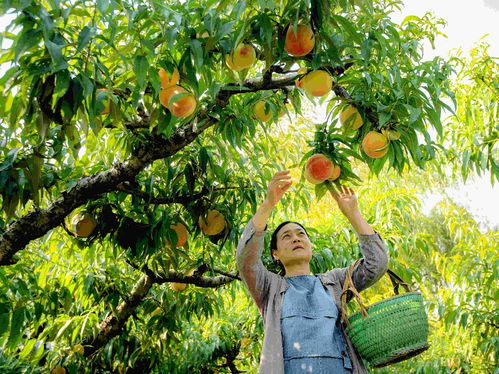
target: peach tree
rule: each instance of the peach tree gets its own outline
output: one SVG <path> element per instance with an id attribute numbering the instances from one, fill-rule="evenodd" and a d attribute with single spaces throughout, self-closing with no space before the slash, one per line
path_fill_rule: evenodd
<path id="1" fill-rule="evenodd" d="M 385 166 L 401 173 L 409 167 L 423 168 L 443 150 L 442 111 L 454 111 L 454 96 L 448 85 L 453 66 L 439 58 L 422 62 L 421 41 L 434 38 L 437 30 L 431 19 L 409 18 L 399 25 L 390 20 L 390 13 L 401 6 L 400 1 L 326 0 L 283 1 L 252 0 L 239 2 L 186 0 L 181 2 L 116 0 L 76 1 L 55 0 L 29 1 L 6 0 L 0 8 L 11 20 L 0 40 L 8 46 L 0 52 L 3 74 L 0 80 L 0 194 L 3 208 L 0 217 L 0 346 L 5 357 L 20 357 L 15 365 L 43 368 L 65 367 L 70 372 L 164 370 L 171 372 L 214 370 L 237 372 L 234 360 L 243 345 L 237 328 L 249 322 L 247 314 L 217 320 L 229 296 L 218 291 L 228 289 L 233 296 L 239 291 L 233 253 L 242 229 L 264 194 L 267 181 L 276 169 L 291 164 L 299 168 L 314 153 L 324 154 L 342 169 L 335 183 L 359 183 L 355 165 L 364 165 L 377 175 Z M 283 141 L 297 141 L 299 133 L 276 138 L 276 124 L 295 120 L 310 103 L 325 107 L 326 120 L 312 125 L 307 147 L 292 148 Z M 182 328 L 182 320 L 209 318 L 221 339 L 204 335 L 202 330 Z M 207 234 L 198 223 L 208 221 L 215 210 L 225 219 L 221 229 Z M 182 351 L 182 347 L 191 350 L 183 368 L 163 356 L 170 350 Z M 306 206 L 309 196 L 302 177 L 299 190 L 289 201 L 293 207 Z M 467 159 L 482 169 L 494 169 L 491 161 Z M 316 186 L 317 197 L 324 195 L 326 182 Z M 382 143 L 364 141 L 375 136 Z M 320 266 L 333 266 L 331 258 Z M 374 143 L 367 152 L 363 143 Z"/>

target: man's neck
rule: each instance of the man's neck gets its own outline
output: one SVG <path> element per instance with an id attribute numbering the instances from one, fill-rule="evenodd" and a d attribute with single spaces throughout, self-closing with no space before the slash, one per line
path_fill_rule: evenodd
<path id="1" fill-rule="evenodd" d="M 311 275 L 310 271 L 310 267 L 307 263 L 306 265 L 299 265 L 291 267 L 286 268 L 286 272 L 285 277 L 289 277 L 303 275 Z"/>

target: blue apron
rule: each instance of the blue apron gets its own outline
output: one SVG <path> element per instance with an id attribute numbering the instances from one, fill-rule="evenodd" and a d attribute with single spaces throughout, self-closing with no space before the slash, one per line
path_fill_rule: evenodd
<path id="1" fill-rule="evenodd" d="M 309 373 L 318 374 L 352 374 L 352 366 L 344 339 L 339 329 L 338 310 L 330 295 L 316 276 L 310 274 L 285 278 L 290 286 L 285 293 L 281 315 L 281 329 L 283 341 L 283 347 L 285 374 Z"/>

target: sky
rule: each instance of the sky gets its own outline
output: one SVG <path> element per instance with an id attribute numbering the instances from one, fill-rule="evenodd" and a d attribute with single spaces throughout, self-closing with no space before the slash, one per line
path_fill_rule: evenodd
<path id="1" fill-rule="evenodd" d="M 499 57 L 499 0 L 406 0 L 402 12 L 393 13 L 392 18 L 395 22 L 400 22 L 408 15 L 423 16 L 427 11 L 431 11 L 438 17 L 446 19 L 447 24 L 443 31 L 447 38 L 437 37 L 434 51 L 429 43 L 425 46 L 425 59 L 431 59 L 437 55 L 447 57 L 451 50 L 461 48 L 465 54 L 486 34 L 485 40 L 490 44 L 489 54 L 494 57 Z M 433 206 L 444 198 L 445 194 L 450 197 L 456 202 L 466 207 L 483 229 L 488 225 L 499 229 L 499 187 L 498 183 L 493 187 L 490 182 L 490 173 L 481 178 L 477 177 L 469 179 L 466 183 L 457 187 L 449 188 L 444 191 L 429 191 L 425 194 L 423 211 L 426 215 Z"/>
<path id="2" fill-rule="evenodd" d="M 466 54 L 473 45 L 486 35 L 485 39 L 490 45 L 489 52 L 491 56 L 499 57 L 499 0 L 405 0 L 403 10 L 392 14 L 392 19 L 399 24 L 408 15 L 423 16 L 427 11 L 431 11 L 438 17 L 444 18 L 447 22 L 446 27 L 442 30 L 447 37 L 437 37 L 434 50 L 428 42 L 424 47 L 425 52 L 424 59 L 428 60 L 438 55 L 446 58 L 451 50 L 459 48 Z M 467 208 L 481 225 L 482 229 L 487 224 L 499 229 L 499 184 L 494 187 L 490 184 L 490 175 L 486 175 L 481 178 L 476 177 L 469 179 L 465 184 L 442 191 L 428 191 L 424 196 L 424 214 L 428 213 L 432 207 L 447 195 Z M 4 16 L 0 18 L 0 31 L 4 30 L 11 17 Z M 0 66 L 0 75 L 6 70 L 6 66 Z M 3 48 L 9 47 L 4 39 Z"/>

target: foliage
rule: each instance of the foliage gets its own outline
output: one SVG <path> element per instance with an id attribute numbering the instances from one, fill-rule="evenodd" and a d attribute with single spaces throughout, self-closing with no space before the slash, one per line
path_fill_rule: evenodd
<path id="1" fill-rule="evenodd" d="M 268 225 L 292 216 L 308 225 L 315 247 L 312 270 L 318 272 L 348 265 L 359 256 L 358 240 L 321 185 L 313 190 L 301 176 L 305 159 L 314 152 L 327 153 L 343 170 L 338 182 L 356 186 L 364 215 L 383 237 L 389 248 L 392 268 L 424 293 L 433 330 L 431 350 L 413 360 L 387 368 L 382 372 L 488 372 L 497 362 L 493 279 L 497 275 L 496 232 L 481 233 L 464 210 L 449 202 L 429 217 L 421 216 L 419 190 L 446 182 L 445 167 L 461 171 L 461 176 L 490 171 L 492 181 L 497 178 L 497 64 L 482 44 L 469 58 L 422 60 L 421 40 L 433 40 L 443 22 L 430 15 L 407 18 L 398 26 L 389 17 L 401 2 L 390 0 L 283 1 L 251 0 L 239 2 L 190 0 L 182 2 L 105 0 L 95 1 L 4 1 L 0 7 L 16 17 L 1 36 L 13 44 L 0 52 L 0 63 L 10 65 L 0 81 L 0 190 L 2 205 L 0 222 L 0 372 L 9 366 L 20 372 L 44 372 L 60 364 L 70 372 L 253 373 L 258 365 L 263 330 L 259 315 L 242 284 L 235 280 L 234 250 L 243 229 L 266 192 L 267 182 L 277 169 L 291 168 L 295 184 Z M 181 85 L 197 98 L 197 110 L 190 118 L 176 118 L 159 103 L 159 69 L 179 69 Z M 333 77 L 333 94 L 316 100 L 293 86 L 302 67 L 327 70 Z M 313 53 L 299 58 L 288 56 L 283 47 L 286 27 L 309 23 L 317 36 Z M 400 140 L 391 141 L 386 157 L 371 160 L 359 146 L 366 133 L 389 128 L 401 132 Z M 257 64 L 236 74 L 224 64 L 225 58 L 241 41 L 257 47 Z M 224 215 L 229 227 L 218 236 L 204 236 L 198 225 L 198 219 L 214 208 Z M 89 238 L 77 238 L 69 227 L 72 217 L 82 210 L 95 217 L 99 225 Z M 359 109 L 365 124 L 357 131 L 343 130 L 336 116 L 347 103 Z M 180 248 L 168 247 L 177 237 L 170 224 L 179 220 L 189 228 L 188 244 Z M 261 99 L 273 113 L 272 122 L 260 123 L 253 118 L 252 106 Z M 382 281 L 365 294 L 373 302 L 390 293 Z M 175 292 L 164 283 L 189 282 L 185 292 Z M 317 104 L 326 111 L 325 119 L 312 118 Z M 102 114 L 109 99 L 110 114 Z M 442 113 L 454 114 L 443 123 Z M 268 254 L 263 260 L 272 268 Z"/>

